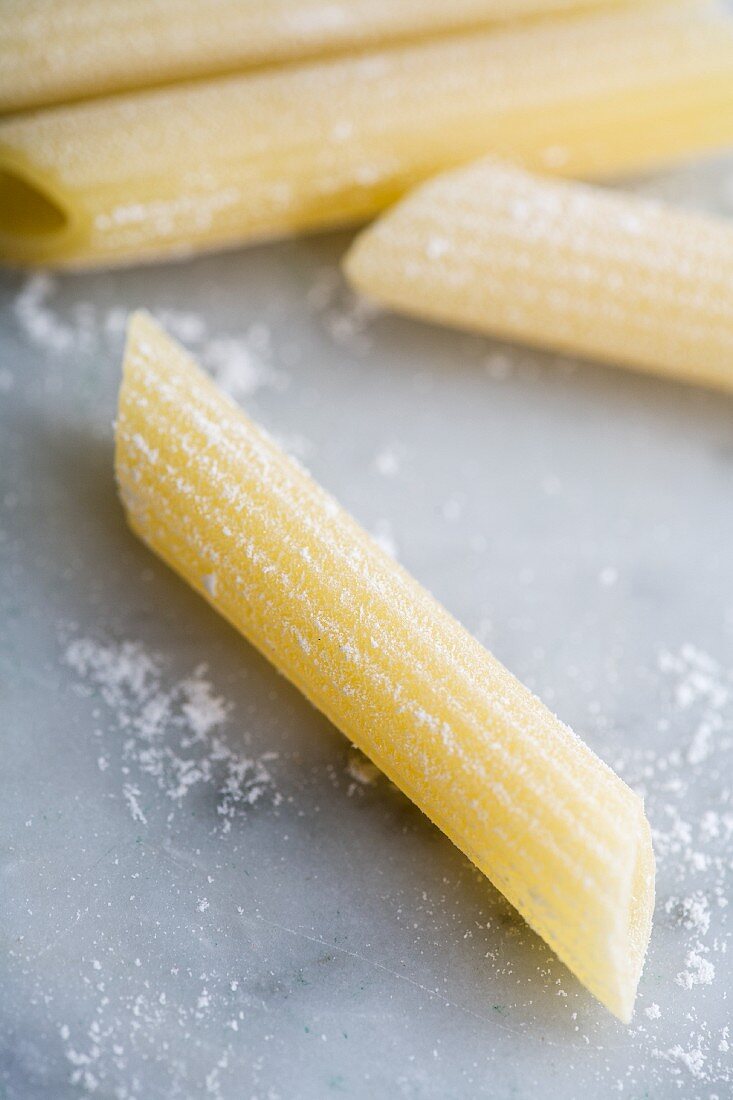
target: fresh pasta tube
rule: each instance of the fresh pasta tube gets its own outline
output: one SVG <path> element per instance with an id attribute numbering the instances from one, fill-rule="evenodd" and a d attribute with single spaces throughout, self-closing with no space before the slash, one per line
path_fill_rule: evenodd
<path id="1" fill-rule="evenodd" d="M 502 892 L 594 995 L 623 1020 L 629 1020 L 650 931 L 654 889 L 654 862 L 649 829 L 640 799 L 534 696 L 468 634 L 412 577 L 371 539 L 308 475 L 248 419 L 145 314 L 136 314 L 129 330 L 116 431 L 116 476 L 132 529 L 256 646 L 435 822 Z"/>
<path id="2" fill-rule="evenodd" d="M 686 381 L 733 389 L 733 225 L 726 221 L 682 211 L 649 200 L 579 184 L 534 176 L 523 170 L 485 160 L 451 172 L 416 189 L 358 237 L 344 263 L 353 286 L 394 309 L 425 318 L 645 370 Z"/>
<path id="3" fill-rule="evenodd" d="M 397 199 L 405 190 L 437 172 L 490 152 L 569 176 L 617 173 L 733 140 L 733 20 L 716 8 L 687 3 L 599 12 L 352 57 L 61 108 L 0 125 L 0 253 L 13 263 L 78 266 L 126 262 L 219 247 L 363 219 Z"/>
<path id="4" fill-rule="evenodd" d="M 0 113 L 224 73 L 252 66 L 476 27 L 497 21 L 621 1 L 617 0 L 370 0 L 217 0 L 213 3 L 196 0 L 20 0 L 3 0 L 0 28 Z"/>

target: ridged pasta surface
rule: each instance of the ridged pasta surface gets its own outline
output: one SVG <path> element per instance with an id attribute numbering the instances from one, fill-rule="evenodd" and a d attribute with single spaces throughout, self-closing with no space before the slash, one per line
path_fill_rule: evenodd
<path id="1" fill-rule="evenodd" d="M 432 819 L 498 887 L 589 989 L 620 1018 L 629 1019 L 649 935 L 653 897 L 653 859 L 649 830 L 640 800 L 604 763 L 474 639 L 292 460 L 242 414 L 147 316 L 137 314 L 130 328 L 116 432 L 116 474 L 132 528 L 278 667 Z"/>
<path id="2" fill-rule="evenodd" d="M 733 389 L 733 226 L 725 220 L 697 215 L 642 198 L 537 176 L 488 160 L 454 171 L 419 188 L 359 236 L 345 263 L 352 284 L 382 303 L 417 316 L 642 369 L 686 381 Z"/>
<path id="3" fill-rule="evenodd" d="M 622 0 L 369 0 L 105 0 L 3 0 L 0 28 L 0 111 L 25 109 L 63 101 L 229 72 L 237 69 L 453 31 L 495 22 L 604 4 L 619 4 Z"/>
<path id="4" fill-rule="evenodd" d="M 566 176 L 595 176 L 622 173 L 733 141 L 733 20 L 715 8 L 686 3 L 630 7 L 469 34 L 350 57 L 189 84 L 56 109 L 0 125 L 0 252 L 13 262 L 70 265 L 119 263 L 224 246 L 362 220 L 393 202 L 409 188 L 442 170 L 490 154 Z"/>

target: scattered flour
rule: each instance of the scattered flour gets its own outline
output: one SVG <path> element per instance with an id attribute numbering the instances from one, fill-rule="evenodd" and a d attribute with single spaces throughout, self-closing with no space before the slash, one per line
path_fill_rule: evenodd
<path id="1" fill-rule="evenodd" d="M 706 898 L 699 890 L 687 897 L 682 898 L 670 897 L 665 905 L 666 912 L 675 914 L 677 918 L 677 923 L 702 935 L 708 932 L 710 925 L 710 911 L 709 904 Z"/>
<path id="2" fill-rule="evenodd" d="M 671 686 L 671 712 L 677 734 L 664 753 L 637 747 L 620 764 L 620 770 L 646 797 L 659 865 L 662 907 L 681 954 L 669 977 L 670 1010 L 649 1004 L 634 1039 L 639 1065 L 645 1065 L 649 1050 L 681 1090 L 685 1079 L 707 1084 L 706 1096 L 724 1095 L 732 1080 L 729 1027 L 714 1029 L 699 1021 L 708 987 L 720 987 L 728 941 L 723 920 L 731 895 L 731 840 L 733 836 L 731 673 L 698 648 L 689 645 L 661 655 L 658 668 Z M 234 818 L 259 801 L 280 802 L 268 766 L 275 753 L 250 759 L 234 751 L 223 734 L 232 706 L 216 692 L 203 665 L 177 680 L 168 674 L 163 656 L 135 642 L 104 642 L 90 638 L 75 638 L 66 645 L 65 659 L 78 675 L 78 690 L 99 695 L 110 712 L 110 728 L 121 735 L 119 748 L 109 744 L 97 758 L 100 771 L 119 778 L 119 796 L 141 831 L 160 818 L 161 810 L 178 813 L 193 791 L 212 793 L 222 835 L 231 831 Z M 127 311 L 115 307 L 104 314 L 81 302 L 61 311 L 53 308 L 55 281 L 45 274 L 29 278 L 15 301 L 15 317 L 27 337 L 46 352 L 92 351 L 123 336 Z M 244 399 L 263 387 L 280 388 L 288 378 L 272 368 L 268 329 L 258 325 L 240 337 L 209 338 L 205 321 L 196 313 L 165 311 L 157 315 L 170 332 L 187 344 L 235 399 Z M 320 314 L 333 339 L 356 351 L 365 346 L 372 311 L 348 303 L 335 272 L 312 287 L 311 307 Z M 59 1029 L 75 1083 L 88 1091 L 99 1090 L 104 1061 L 94 1023 L 86 1041 L 72 1038 L 68 1024 Z M 349 792 L 370 786 L 380 773 L 366 758 L 354 755 L 348 759 Z M 692 813 L 687 795 L 695 781 L 713 776 L 720 780 L 704 813 Z M 161 1010 L 146 992 L 131 1010 L 135 1020 L 155 1022 Z M 393 477 L 400 465 L 396 455 L 387 447 L 373 460 L 376 471 Z M 391 527 L 379 520 L 374 535 L 389 553 L 397 554 Z M 492 377 L 504 377 L 511 369 L 497 357 L 485 364 Z M 196 1013 L 210 1012 L 211 990 L 204 986 L 196 1002 Z M 557 478 L 546 474 L 541 485 L 549 497 L 563 490 Z M 194 894 L 191 902 L 202 916 L 210 908 L 208 898 Z M 617 578 L 610 566 L 599 575 L 599 583 L 611 586 Z M 664 1026 L 665 1043 L 655 1048 L 649 1034 Z M 211 1072 L 212 1083 L 226 1064 L 226 1056 Z M 13 386 L 5 373 L 0 378 L 0 390 Z"/>
<path id="3" fill-rule="evenodd" d="M 139 800 L 141 793 L 138 787 L 130 783 L 125 783 L 122 788 L 122 792 L 131 814 L 133 820 L 145 825 L 147 825 L 147 818 L 140 807 Z"/>
<path id="4" fill-rule="evenodd" d="M 676 1044 L 663 1054 L 668 1060 L 678 1062 L 687 1069 L 694 1078 L 705 1079 L 705 1071 L 706 1049 L 700 1037 L 698 1045 L 694 1045 L 685 1050 L 680 1044 Z"/>
<path id="5" fill-rule="evenodd" d="M 671 748 L 661 751 L 639 746 L 630 750 L 618 768 L 644 797 L 652 826 L 658 869 L 658 926 L 666 924 L 680 948 L 680 968 L 670 975 L 669 1001 L 673 1011 L 665 1013 L 664 1033 L 675 1040 L 666 1047 L 651 1047 L 654 1057 L 670 1066 L 674 1084 L 685 1092 L 685 1075 L 714 1088 L 703 1095 L 722 1097 L 733 1081 L 727 1027 L 717 1029 L 706 1022 L 706 989 L 719 984 L 717 961 L 723 974 L 729 974 L 727 912 L 732 890 L 733 860 L 729 857 L 733 830 L 733 672 L 693 645 L 685 645 L 675 652 L 662 652 L 658 667 L 669 696 L 660 725 Z M 700 788 L 708 791 L 708 805 L 701 812 L 690 809 L 698 802 L 689 795 Z M 648 1022 L 660 1020 L 661 1009 L 654 1003 L 644 1010 Z M 649 1024 L 640 1027 L 639 1038 L 645 1038 Z"/>
<path id="6" fill-rule="evenodd" d="M 374 469 L 380 474 L 385 477 L 394 477 L 399 473 L 400 465 L 400 456 L 398 448 L 389 445 L 382 448 L 375 456 L 373 462 Z"/>
<path id="7" fill-rule="evenodd" d="M 220 387 L 236 401 L 241 402 L 250 397 L 263 387 L 282 389 L 287 386 L 287 375 L 272 368 L 254 351 L 251 342 L 231 337 L 213 339 L 204 343 L 200 356 L 202 365 L 208 369 Z"/>
<path id="8" fill-rule="evenodd" d="M 333 342 L 356 355 L 366 353 L 372 345 L 369 329 L 372 322 L 382 314 L 382 310 L 374 303 L 354 293 L 345 283 L 338 267 L 324 267 L 317 271 L 313 282 L 306 295 L 306 300 L 312 312 L 318 316 Z"/>
<path id="9" fill-rule="evenodd" d="M 220 387 L 236 401 L 246 400 L 263 388 L 285 389 L 288 382 L 288 375 L 273 367 L 270 334 L 266 324 L 253 324 L 243 335 L 211 336 L 204 318 L 198 313 L 167 308 L 154 311 L 154 316 L 169 333 L 185 345 L 212 375 Z M 54 355 L 97 352 L 101 347 L 121 347 L 129 313 L 125 308 L 115 306 L 102 310 L 88 302 L 76 302 L 63 309 L 54 305 L 58 283 L 49 273 L 39 273 L 27 278 L 14 302 L 15 319 L 27 339 L 45 352 Z"/>
<path id="10" fill-rule="evenodd" d="M 712 983 L 715 975 L 715 969 L 713 964 L 700 953 L 704 950 L 703 945 L 698 943 L 697 948 L 689 951 L 685 960 L 686 969 L 679 973 L 676 978 L 677 983 L 686 989 L 690 989 L 695 985 L 707 985 Z"/>
<path id="11" fill-rule="evenodd" d="M 675 697 L 678 706 L 683 709 L 689 709 L 693 704 L 702 702 L 706 704 L 706 717 L 710 719 L 714 713 L 720 719 L 720 712 L 729 700 L 731 692 L 730 680 L 717 661 L 691 644 L 685 644 L 676 655 L 664 650 L 660 656 L 659 663 L 661 671 L 676 676 Z"/>
<path id="12" fill-rule="evenodd" d="M 162 792 L 172 806 L 179 806 L 194 787 L 212 787 L 216 793 L 216 809 L 223 833 L 230 830 L 233 818 L 264 797 L 276 806 L 280 802 L 268 766 L 278 755 L 269 751 L 253 760 L 234 751 L 220 733 L 232 710 L 230 703 L 215 693 L 204 664 L 197 667 L 187 676 L 170 683 L 163 658 L 136 642 L 103 642 L 83 636 L 67 643 L 64 660 L 79 675 L 79 690 L 98 693 L 111 712 L 113 727 L 123 735 L 120 766 L 122 779 L 121 792 L 134 821 L 147 826 L 150 804 L 155 805 L 155 789 Z M 109 759 L 105 757 L 104 771 L 109 767 Z"/>
<path id="13" fill-rule="evenodd" d="M 664 678 L 669 677 L 668 751 L 635 745 L 619 767 L 645 795 L 658 849 L 661 914 L 656 929 L 680 950 L 680 966 L 661 980 L 659 1003 L 648 1003 L 628 1032 L 628 1071 L 616 1081 L 621 1095 L 637 1095 L 641 1077 L 650 1095 L 728 1097 L 733 1079 L 729 1025 L 705 1020 L 710 988 L 719 987 L 727 965 L 726 901 L 730 891 L 731 796 L 729 674 L 692 648 L 685 655 L 663 656 Z M 79 690 L 98 694 L 112 713 L 112 729 L 121 735 L 120 792 L 139 827 L 160 821 L 160 806 L 181 807 L 193 788 L 214 790 L 225 831 L 232 812 L 246 811 L 252 793 L 276 800 L 270 781 L 257 772 L 264 764 L 239 758 L 223 741 L 221 731 L 232 711 L 200 666 L 177 680 L 168 675 L 162 656 L 135 642 L 110 643 L 77 636 L 66 645 L 65 658 L 79 676 Z M 213 1022 L 229 1036 L 244 1029 L 248 1000 L 239 1013 L 230 998 L 240 988 L 240 972 L 189 972 L 186 989 L 174 1000 L 147 983 L 147 963 L 134 960 L 142 979 L 108 1003 L 105 989 L 99 984 L 99 1027 L 62 1024 L 59 1030 L 72 1081 L 82 1090 L 102 1092 L 114 1071 L 117 1047 L 141 1043 L 143 1034 L 158 1034 L 174 1020 L 193 1033 Z M 686 729 L 716 714 L 721 718 L 705 764 L 691 765 L 680 748 Z M 379 770 L 359 752 L 352 751 L 344 769 L 350 795 L 362 794 L 378 780 Z M 218 918 L 216 898 L 202 882 L 190 895 L 195 924 L 208 930 Z M 694 814 L 688 796 L 696 773 L 699 778 L 717 777 L 706 809 Z M 226 1057 L 209 1071 L 215 1089 L 226 1067 Z M 105 745 L 105 772 L 116 767 L 114 747 Z M 100 982 L 105 979 L 106 961 L 98 947 L 94 954 L 101 962 Z M 708 683 L 701 689 L 700 667 L 707 668 Z M 598 1082 L 609 1084 L 601 1068 Z"/>
<path id="14" fill-rule="evenodd" d="M 82 325 L 75 326 L 62 322 L 57 313 L 48 306 L 48 299 L 52 296 L 55 285 L 54 280 L 48 274 L 40 273 L 32 276 L 27 280 L 14 303 L 14 311 L 16 319 L 26 336 L 35 344 L 50 352 L 62 352 L 70 349 L 81 339 Z"/>

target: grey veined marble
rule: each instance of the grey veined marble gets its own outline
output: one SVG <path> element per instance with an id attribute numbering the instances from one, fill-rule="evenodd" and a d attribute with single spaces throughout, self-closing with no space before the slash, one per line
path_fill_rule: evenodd
<path id="1" fill-rule="evenodd" d="M 120 1100 L 211 1096 L 220 1100 L 405 1097 L 416 1100 L 730 1097 L 733 1083 L 731 989 L 733 558 L 733 400 L 721 395 L 497 344 L 364 310 L 343 289 L 336 266 L 349 237 L 335 234 L 152 268 L 47 279 L 6 273 L 2 280 L 0 523 L 1 897 L 0 1093 L 9 1100 L 67 1100 L 88 1094 Z M 125 312 L 142 304 L 156 312 L 238 398 L 464 622 L 646 796 L 660 864 L 654 936 L 632 1026 L 624 1029 L 588 996 L 467 861 L 300 696 L 127 532 L 113 486 L 111 438 Z M 733 161 L 639 182 L 640 190 L 733 213 Z"/>

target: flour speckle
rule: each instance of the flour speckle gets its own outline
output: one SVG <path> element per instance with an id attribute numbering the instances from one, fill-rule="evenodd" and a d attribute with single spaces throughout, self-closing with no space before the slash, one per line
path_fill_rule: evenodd
<path id="1" fill-rule="evenodd" d="M 62 321 L 56 313 L 47 305 L 55 290 L 56 282 L 48 273 L 38 273 L 31 276 L 24 284 L 14 303 L 14 311 L 16 319 L 25 335 L 31 342 L 47 351 L 58 353 L 69 350 L 80 339 L 81 331 Z"/>
<path id="2" fill-rule="evenodd" d="M 695 930 L 699 935 L 704 935 L 708 932 L 710 925 L 710 909 L 707 899 L 699 890 L 687 897 L 682 898 L 670 897 L 665 906 L 666 911 L 676 917 L 677 923 L 682 925 L 686 928 Z"/>
<path id="3" fill-rule="evenodd" d="M 376 453 L 373 462 L 374 469 L 380 474 L 385 477 L 393 477 L 397 475 L 400 469 L 400 457 L 398 449 L 388 444 Z"/>
<path id="4" fill-rule="evenodd" d="M 382 314 L 382 310 L 376 304 L 361 296 L 355 294 L 345 283 L 338 268 L 324 267 L 317 271 L 313 282 L 306 295 L 307 302 L 311 310 L 320 320 L 332 341 L 356 356 L 368 351 L 371 346 L 370 326 L 374 320 Z"/>
<path id="5" fill-rule="evenodd" d="M 698 943 L 697 948 L 688 952 L 685 961 L 685 969 L 676 975 L 676 982 L 685 989 L 690 989 L 695 985 L 706 985 L 711 984 L 715 976 L 715 966 L 700 953 L 703 949 L 702 945 Z"/>
<path id="6" fill-rule="evenodd" d="M 133 784 L 129 783 L 125 783 L 122 788 L 122 792 L 131 814 L 133 820 L 145 825 L 147 825 L 147 819 L 139 804 L 140 792 L 139 788 Z"/>
<path id="7" fill-rule="evenodd" d="M 231 337 L 210 340 L 198 349 L 201 364 L 210 371 L 219 387 L 237 402 L 243 402 L 264 387 L 283 389 L 287 385 L 288 377 L 281 371 L 277 371 L 264 361 L 246 340 Z"/>
<path id="8" fill-rule="evenodd" d="M 730 840 L 733 833 L 731 776 L 733 772 L 733 672 L 694 645 L 687 644 L 674 651 L 664 650 L 658 658 L 660 723 L 669 747 L 661 750 L 639 745 L 627 751 L 623 760 L 617 762 L 622 775 L 643 794 L 652 827 L 657 864 L 658 902 L 650 959 L 654 959 L 655 935 L 666 937 L 679 953 L 679 962 L 660 979 L 665 998 L 664 1026 L 658 1023 L 663 1013 L 656 1003 L 645 1008 L 646 1023 L 638 1029 L 640 1060 L 649 1048 L 654 1058 L 669 1066 L 664 1081 L 683 1089 L 688 1076 L 709 1086 L 704 1096 L 727 1095 L 733 1075 L 723 1029 L 717 1032 L 708 1020 L 710 989 L 720 987 L 730 973 L 726 912 L 731 892 Z M 650 1030 L 660 1035 L 663 1026 L 667 1044 L 644 1046 Z M 693 811 L 699 800 L 689 797 L 694 788 L 707 790 L 707 805 Z"/>
<path id="9" fill-rule="evenodd" d="M 89 302 L 77 301 L 64 308 L 57 304 L 58 282 L 52 275 L 43 272 L 29 276 L 16 297 L 13 306 L 15 320 L 28 341 L 50 355 L 59 357 L 71 353 L 91 354 L 104 349 L 120 351 L 130 311 L 116 304 L 105 310 Z M 288 374 L 274 367 L 269 327 L 261 323 L 251 325 L 244 333 L 212 337 L 205 319 L 200 313 L 167 307 L 152 311 L 155 317 L 169 333 L 186 346 L 212 375 L 220 387 L 238 402 L 246 401 L 263 388 L 282 390 L 288 385 Z M 0 378 L 0 388 L 12 386 L 13 376 L 7 370 Z"/>
<path id="10" fill-rule="evenodd" d="M 111 725 L 123 735 L 119 767 L 122 779 L 121 793 L 134 822 L 147 826 L 153 805 L 159 814 L 165 807 L 156 798 L 156 792 L 161 792 L 168 806 L 178 807 L 195 787 L 212 787 L 216 793 L 216 809 L 222 832 L 229 832 L 233 819 L 264 798 L 274 806 L 280 802 L 268 767 L 278 754 L 270 751 L 252 759 L 234 750 L 223 736 L 223 729 L 232 712 L 232 705 L 214 690 L 205 664 L 197 665 L 191 674 L 176 680 L 170 679 L 163 656 L 134 641 L 103 642 L 86 636 L 72 639 L 65 648 L 65 661 L 78 674 L 80 691 L 99 694 L 109 710 Z M 109 772 L 111 752 L 106 753 L 104 771 Z"/>

